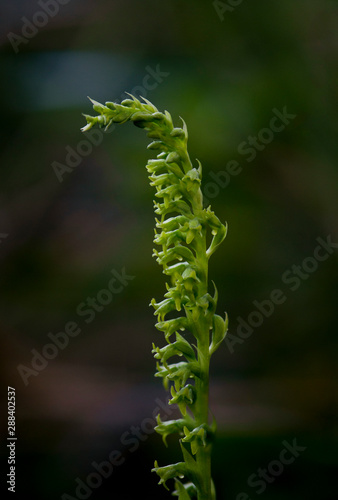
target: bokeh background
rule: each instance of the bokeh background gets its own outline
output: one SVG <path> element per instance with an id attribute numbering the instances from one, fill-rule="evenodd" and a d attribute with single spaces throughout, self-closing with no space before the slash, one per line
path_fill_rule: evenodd
<path id="1" fill-rule="evenodd" d="M 203 163 L 205 188 L 216 215 L 230 224 L 227 239 L 211 260 L 210 277 L 216 281 L 219 293 L 219 313 L 226 309 L 230 318 L 230 334 L 238 339 L 238 317 L 245 321 L 275 289 L 281 289 L 286 299 L 241 342 L 225 343 L 213 357 L 210 406 L 219 424 L 213 458 L 213 471 L 219 499 L 311 499 L 332 500 L 336 498 L 337 446 L 337 249 L 300 279 L 294 292 L 282 277 L 296 266 L 309 266 L 319 238 L 338 243 L 337 97 L 338 7 L 336 0 L 237 1 L 227 2 L 198 1 L 74 0 L 48 3 L 51 14 L 40 15 L 44 1 L 1 2 L 1 207 L 0 218 L 1 300 L 2 474 L 3 484 L 7 471 L 6 386 L 17 388 L 17 429 L 16 498 L 55 499 L 80 498 L 171 499 L 150 471 L 155 457 L 162 466 L 181 457 L 173 438 L 167 450 L 151 428 L 151 419 L 159 400 L 165 405 L 167 397 L 159 379 L 154 379 L 155 364 L 151 354 L 152 341 L 161 344 L 161 337 L 154 327 L 153 310 L 147 306 L 153 296 L 160 300 L 164 292 L 164 278 L 152 255 L 153 220 L 152 197 L 144 166 L 149 156 L 146 136 L 130 124 L 116 129 L 88 151 L 81 141 L 82 112 L 91 113 L 88 95 L 100 101 L 120 100 L 124 91 L 145 94 L 160 110 L 169 109 L 177 125 L 181 115 L 188 125 L 190 155 Z M 32 368 L 32 348 L 39 352 L 72 320 L 82 331 L 43 368 L 22 379 L 17 366 Z M 306 449 L 260 492 L 248 482 L 248 478 L 277 459 L 286 442 L 295 441 Z M 117 270 L 133 277 L 88 323 L 76 310 L 89 297 L 97 297 Z M 275 109 L 284 110 L 295 116 L 262 147 L 261 141 L 253 162 L 240 145 L 268 128 Z M 100 465 L 116 449 L 122 463 L 97 487 L 76 493 L 77 479 L 95 482 L 93 461 Z M 224 183 L 223 175 L 230 160 L 238 161 L 241 172 Z M 72 169 L 66 153 L 79 150 L 83 151 Z M 222 176 L 222 186 L 212 176 Z M 66 166 L 60 178 L 55 172 Z"/>

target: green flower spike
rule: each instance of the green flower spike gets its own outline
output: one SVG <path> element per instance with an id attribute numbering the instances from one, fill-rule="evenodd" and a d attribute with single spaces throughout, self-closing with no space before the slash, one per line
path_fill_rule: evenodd
<path id="1" fill-rule="evenodd" d="M 217 497 L 211 476 L 211 443 L 216 424 L 210 425 L 208 404 L 209 392 L 209 370 L 210 358 L 222 342 L 227 332 L 228 319 L 215 314 L 218 299 L 216 287 L 214 297 L 208 293 L 208 260 L 226 236 L 227 226 L 221 223 L 210 207 L 204 209 L 201 188 L 202 167 L 200 163 L 195 167 L 191 163 L 187 149 L 188 132 L 184 120 L 181 128 L 174 127 L 171 116 L 167 111 L 161 114 L 152 103 L 144 98 L 142 102 L 131 96 L 120 104 L 108 102 L 104 105 L 92 100 L 93 106 L 98 115 L 93 117 L 84 115 L 88 124 L 81 130 L 86 131 L 96 125 L 107 130 L 114 123 L 133 122 L 137 127 L 145 129 L 151 141 L 147 149 L 157 152 L 157 158 L 149 160 L 146 166 L 151 186 L 155 188 L 155 200 L 156 225 L 154 243 L 161 248 L 153 253 L 167 278 L 165 298 L 159 302 L 151 300 L 157 319 L 156 328 L 163 333 L 167 344 L 161 347 L 153 346 L 154 357 L 157 361 L 157 371 L 155 376 L 163 378 L 164 385 L 170 392 L 169 404 L 177 404 L 183 418 L 162 422 L 158 415 L 156 430 L 163 438 L 166 445 L 168 435 L 179 434 L 183 461 L 175 464 L 159 467 L 156 461 L 154 470 L 160 478 L 160 483 L 168 489 L 166 482 L 174 479 L 175 489 L 173 493 L 181 500 L 212 500 Z M 169 361 L 174 357 L 184 358 L 181 362 Z"/>

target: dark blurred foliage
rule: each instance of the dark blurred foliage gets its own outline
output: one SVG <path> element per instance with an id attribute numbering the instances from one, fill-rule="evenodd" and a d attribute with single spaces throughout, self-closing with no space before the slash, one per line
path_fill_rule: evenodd
<path id="1" fill-rule="evenodd" d="M 1 201 L 0 224 L 2 363 L 3 403 L 7 385 L 17 388 L 17 498 L 59 499 L 64 492 L 75 497 L 76 477 L 84 479 L 94 470 L 92 463 L 107 460 L 112 450 L 120 450 L 125 461 L 89 496 L 93 499 L 170 498 L 150 471 L 155 457 L 163 465 L 180 456 L 173 440 L 167 450 L 154 433 L 142 434 L 135 452 L 120 437 L 152 416 L 158 400 L 165 401 L 166 395 L 159 380 L 153 378 L 155 364 L 151 354 L 151 342 L 162 343 L 149 304 L 151 297 L 162 298 L 165 280 L 152 256 L 153 221 L 152 196 L 144 167 L 149 155 L 146 137 L 132 126 L 118 127 L 58 181 L 52 162 L 66 163 L 67 146 L 76 150 L 82 140 L 83 113 L 92 112 L 87 94 L 99 101 L 120 100 L 124 91 L 138 91 L 150 69 L 168 74 L 145 95 L 160 109 L 169 109 L 177 125 L 181 115 L 188 125 L 190 157 L 201 159 L 210 202 L 218 216 L 229 223 L 228 237 L 211 261 L 210 275 L 219 288 L 219 311 L 228 310 L 231 335 L 237 335 L 238 317 L 246 321 L 258 302 L 268 299 L 273 289 L 281 289 L 287 298 L 243 343 L 234 345 L 232 354 L 226 344 L 215 354 L 212 366 L 211 409 L 219 423 L 213 465 L 219 499 L 236 498 L 241 491 L 255 499 L 257 492 L 247 484 L 248 477 L 278 458 L 284 442 L 295 440 L 306 449 L 263 493 L 271 500 L 302 498 L 328 500 L 336 499 L 337 441 L 337 249 L 292 291 L 282 278 L 285 272 L 313 255 L 319 237 L 337 242 L 338 133 L 337 97 L 338 5 L 334 0 L 285 0 L 281 2 L 244 0 L 221 21 L 211 1 L 174 0 L 167 2 L 124 0 L 70 0 L 32 36 L 14 50 L 7 34 L 21 35 L 25 20 L 37 19 L 40 1 L 1 2 Z M 32 348 L 40 352 L 50 340 L 47 334 L 62 332 L 69 321 L 76 321 L 82 331 L 40 372 L 29 377 L 27 387 L 16 368 L 21 364 L 31 368 Z M 88 325 L 76 312 L 78 305 L 107 287 L 113 269 L 123 270 L 134 278 Z M 297 115 L 249 162 L 238 146 L 268 126 L 275 110 Z M 226 187 L 216 186 L 213 176 L 225 171 L 230 160 L 238 161 L 242 173 L 231 177 Z M 4 438 L 2 450 L 2 481 L 8 469 Z M 1 431 L 8 436 L 4 417 Z"/>

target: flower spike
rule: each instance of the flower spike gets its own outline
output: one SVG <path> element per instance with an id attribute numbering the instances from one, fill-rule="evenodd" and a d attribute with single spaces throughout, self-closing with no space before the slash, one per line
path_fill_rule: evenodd
<path id="1" fill-rule="evenodd" d="M 90 98 L 97 116 L 84 115 L 88 124 L 81 130 L 86 131 L 95 125 L 107 129 L 113 124 L 131 121 L 136 126 L 145 130 L 150 140 L 148 149 L 155 152 L 156 158 L 149 160 L 146 166 L 151 186 L 155 189 L 154 209 L 157 215 L 154 242 L 161 250 L 155 249 L 153 254 L 167 278 L 165 298 L 161 301 L 151 300 L 157 318 L 156 329 L 163 333 L 166 344 L 160 347 L 153 344 L 153 352 L 157 368 L 155 376 L 163 379 L 164 386 L 170 391 L 171 398 L 169 404 L 178 405 L 182 418 L 163 422 L 158 414 L 156 429 L 167 446 L 167 436 L 178 433 L 184 461 L 162 467 L 155 462 L 154 470 L 160 478 L 160 483 L 168 489 L 166 482 L 173 480 L 176 489 L 173 493 L 181 500 L 196 498 L 200 500 L 212 500 L 216 498 L 210 468 L 211 443 L 214 433 L 215 425 L 208 422 L 209 365 L 211 356 L 223 341 L 227 332 L 228 322 L 227 315 L 223 318 L 215 313 L 218 296 L 216 286 L 214 298 L 208 293 L 208 262 L 210 257 L 226 237 L 227 225 L 222 224 L 210 208 L 203 208 L 203 198 L 201 189 L 202 165 L 198 159 L 196 169 L 191 163 L 187 148 L 188 133 L 186 124 L 182 118 L 182 127 L 174 127 L 172 117 L 168 111 L 162 113 L 148 100 L 142 97 L 142 101 L 127 93 L 130 98 L 123 100 L 120 104 L 108 102 L 103 105 Z"/>

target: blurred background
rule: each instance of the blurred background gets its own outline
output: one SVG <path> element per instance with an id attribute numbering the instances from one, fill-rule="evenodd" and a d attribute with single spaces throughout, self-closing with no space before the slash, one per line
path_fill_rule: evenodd
<path id="1" fill-rule="evenodd" d="M 145 134 L 131 125 L 86 137 L 79 130 L 86 123 L 81 113 L 92 113 L 88 95 L 101 102 L 123 99 L 124 91 L 147 97 L 161 110 L 168 109 L 178 127 L 182 115 L 188 126 L 190 156 L 203 162 L 204 194 L 221 220 L 229 223 L 228 237 L 211 261 L 210 278 L 215 280 L 219 291 L 218 313 L 228 312 L 230 320 L 229 340 L 214 354 L 211 372 L 211 410 L 219 425 L 213 455 L 213 472 L 219 499 L 254 499 L 262 494 L 271 499 L 336 499 L 337 445 L 337 286 L 338 130 L 337 102 L 338 6 L 336 1 L 177 1 L 164 2 L 127 0 L 52 0 L 1 2 L 1 206 L 0 217 L 1 301 L 2 475 L 3 486 L 7 472 L 7 385 L 16 388 L 16 497 L 41 499 L 172 498 L 150 471 L 155 458 L 161 466 L 181 459 L 173 437 L 167 450 L 152 430 L 153 414 L 175 415 L 175 409 L 166 407 L 167 396 L 159 379 L 154 379 L 155 363 L 151 354 L 152 342 L 162 345 L 162 337 L 154 327 L 153 310 L 147 306 L 153 296 L 160 301 L 165 291 L 163 274 L 153 258 L 153 195 L 144 166 L 149 156 Z M 302 448 L 292 464 L 277 468 L 281 450 L 295 442 Z M 121 277 L 117 293 L 106 292 L 113 271 Z M 257 482 L 259 468 L 268 469 L 268 479 Z M 280 304 L 271 303 L 271 293 L 280 289 Z"/>

